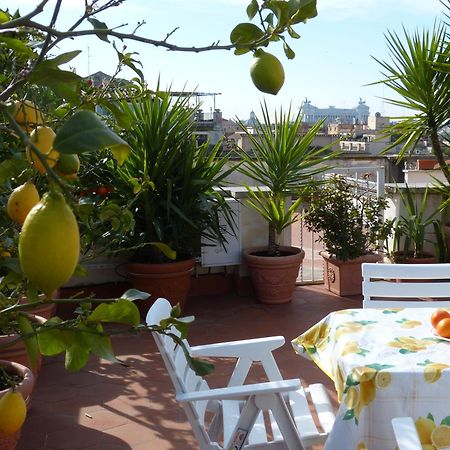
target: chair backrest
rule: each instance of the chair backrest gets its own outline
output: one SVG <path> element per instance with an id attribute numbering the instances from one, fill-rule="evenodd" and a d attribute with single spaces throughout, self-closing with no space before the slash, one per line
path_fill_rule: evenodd
<path id="1" fill-rule="evenodd" d="M 450 263 L 424 264 L 394 264 L 372 263 L 362 263 L 363 290 L 363 308 L 408 307 L 450 307 Z"/>
<path id="2" fill-rule="evenodd" d="M 154 332 L 153 336 L 157 345 L 177 394 L 210 389 L 207 382 L 196 374 L 189 366 L 181 346 L 176 344 L 173 339 L 169 336 Z M 191 426 L 201 448 L 215 448 L 215 445 L 211 441 L 205 427 L 205 419 L 206 409 L 208 405 L 208 401 L 199 401 L 195 402 L 183 402 L 182 405 L 186 413 Z M 159 325 L 161 320 L 170 317 L 170 312 L 172 307 L 168 300 L 162 298 L 158 298 L 147 313 L 146 320 L 147 325 Z M 170 332 L 178 336 L 181 334 L 173 327 Z M 190 347 L 187 341 L 184 342 L 188 352 Z"/>
<path id="3" fill-rule="evenodd" d="M 392 419 L 392 424 L 398 447 L 398 450 L 420 450 L 423 448 L 418 435 L 413 419 L 410 417 L 400 417 Z"/>

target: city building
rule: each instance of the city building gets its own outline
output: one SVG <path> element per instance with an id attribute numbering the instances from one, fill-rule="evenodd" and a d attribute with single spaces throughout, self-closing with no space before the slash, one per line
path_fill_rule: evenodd
<path id="1" fill-rule="evenodd" d="M 319 108 L 311 104 L 311 101 L 307 99 L 302 103 L 303 121 L 310 124 L 317 122 L 319 120 L 325 119 L 325 124 L 327 125 L 331 123 L 352 124 L 366 124 L 369 116 L 369 108 L 361 98 L 360 99 L 358 105 L 353 108 L 337 108 L 334 106 L 330 106 L 327 108 Z"/>

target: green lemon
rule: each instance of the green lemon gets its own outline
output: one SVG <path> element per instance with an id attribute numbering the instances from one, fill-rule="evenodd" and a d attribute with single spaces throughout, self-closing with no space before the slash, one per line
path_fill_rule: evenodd
<path id="1" fill-rule="evenodd" d="M 79 158 L 77 154 L 60 154 L 58 161 L 54 168 L 60 176 L 69 179 L 77 178 L 76 177 L 80 167 L 80 162 Z"/>
<path id="2" fill-rule="evenodd" d="M 284 70 L 282 64 L 275 56 L 259 48 L 254 54 L 253 62 L 250 71 L 251 78 L 256 88 L 265 93 L 276 95 L 284 84 L 285 76 Z"/>

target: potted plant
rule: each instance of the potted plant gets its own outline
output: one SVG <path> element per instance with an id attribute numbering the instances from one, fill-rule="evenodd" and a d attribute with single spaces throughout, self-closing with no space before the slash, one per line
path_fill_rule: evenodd
<path id="1" fill-rule="evenodd" d="M 352 185 L 341 176 L 335 175 L 319 184 L 310 185 L 309 192 L 309 204 L 303 219 L 306 227 L 318 235 L 318 242 L 323 242 L 325 250 L 320 253 L 324 260 L 324 281 L 327 289 L 341 296 L 361 294 L 361 262 L 377 262 L 382 260 L 382 255 L 373 252 L 382 249 L 392 231 L 393 220 L 383 220 L 382 212 L 386 206 L 386 200 L 381 197 L 375 197 L 365 189 L 361 192 L 357 192 Z"/>
<path id="2" fill-rule="evenodd" d="M 127 267 L 128 274 L 133 286 L 150 294 L 153 301 L 161 296 L 167 298 L 174 304 L 179 303 L 183 309 L 189 289 L 196 259 L 200 255 L 201 237 L 213 242 L 225 243 L 226 238 L 221 221 L 221 216 L 233 227 L 233 218 L 226 200 L 226 194 L 220 189 L 229 173 L 234 169 L 226 166 L 229 158 L 220 154 L 220 142 L 213 146 L 208 142 L 197 144 L 194 119 L 197 109 L 189 107 L 189 95 L 175 96 L 170 92 L 152 93 L 145 89 L 137 97 L 131 89 L 121 94 L 118 106 L 129 125 L 122 133 L 133 150 L 122 166 L 116 168 L 117 188 L 130 200 L 129 209 L 133 212 L 135 223 L 134 237 L 128 245 L 134 252 Z M 144 315 L 150 305 L 148 301 L 142 311 Z"/>
<path id="3" fill-rule="evenodd" d="M 436 218 L 436 214 L 440 211 L 437 209 L 433 210 L 430 215 L 425 216 L 425 212 L 428 202 L 428 196 L 429 188 L 426 186 L 419 206 L 417 197 L 406 183 L 404 193 L 400 188 L 398 191 L 402 204 L 405 209 L 405 214 L 400 215 L 395 221 L 395 226 L 393 243 L 391 255 L 392 262 L 403 263 L 429 263 L 444 262 L 446 259 L 446 246 L 444 229 L 440 220 Z M 425 249 L 426 243 L 431 243 L 434 247 L 434 255 Z M 434 240 L 427 238 L 427 234 L 428 228 L 432 228 L 434 233 Z"/>
<path id="4" fill-rule="evenodd" d="M 35 382 L 33 374 L 29 368 L 15 362 L 0 360 L 0 448 L 3 450 L 15 450 L 20 437 L 22 425 L 25 420 L 27 412 L 31 405 L 31 397 Z"/>
<path id="5" fill-rule="evenodd" d="M 256 135 L 249 131 L 243 122 L 239 122 L 240 127 L 251 143 L 251 148 L 247 150 L 237 146 L 237 154 L 242 160 L 242 164 L 238 169 L 241 173 L 255 181 L 259 186 L 254 187 L 246 185 L 249 197 L 248 205 L 256 210 L 268 223 L 268 237 L 267 246 L 244 249 L 243 254 L 258 299 L 265 303 L 285 303 L 291 301 L 300 266 L 304 256 L 304 251 L 296 247 L 281 245 L 281 232 L 297 220 L 297 210 L 302 200 L 302 189 L 315 175 L 330 168 L 324 163 L 339 153 L 330 151 L 333 144 L 320 148 L 312 147 L 312 141 L 323 125 L 323 121 L 318 121 L 307 132 L 302 132 L 302 114 L 300 109 L 294 117 L 290 108 L 286 111 L 275 112 L 273 127 L 266 102 L 262 106 L 263 122 L 257 120 Z M 290 204 L 291 197 L 295 198 Z"/>

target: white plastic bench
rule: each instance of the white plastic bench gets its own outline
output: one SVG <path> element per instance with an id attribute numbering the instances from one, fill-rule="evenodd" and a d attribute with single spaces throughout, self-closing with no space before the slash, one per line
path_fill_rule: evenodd
<path id="1" fill-rule="evenodd" d="M 450 263 L 424 264 L 398 264 L 362 263 L 362 274 L 363 308 L 408 307 L 450 307 Z"/>
<path id="2" fill-rule="evenodd" d="M 189 366 L 181 346 L 175 344 L 171 337 L 154 332 L 153 335 L 175 389 L 176 399 L 184 409 L 201 450 L 280 449 L 299 450 L 310 449 L 312 445 L 324 443 L 333 425 L 335 418 L 333 408 L 325 388 L 322 384 L 315 384 L 303 389 L 299 379 L 283 380 L 271 351 L 284 344 L 284 338 L 280 336 L 261 338 L 192 347 L 185 341 L 187 349 L 192 357 L 228 357 L 236 359 L 236 365 L 227 386 L 219 388 L 210 389 L 206 380 L 196 375 Z M 148 325 L 159 324 L 161 320 L 170 316 L 171 304 L 165 299 L 159 298 L 149 310 L 146 320 Z M 269 381 L 255 384 L 244 384 L 250 368 L 254 362 L 261 362 Z M 315 415 L 320 425 L 318 429 L 308 406 L 315 408 Z M 179 336 L 178 330 L 172 328 L 173 332 Z M 207 376 L 214 377 L 214 373 Z"/>

